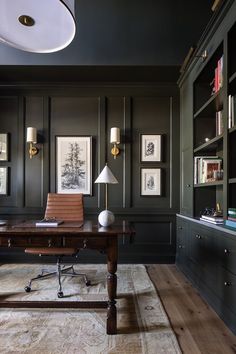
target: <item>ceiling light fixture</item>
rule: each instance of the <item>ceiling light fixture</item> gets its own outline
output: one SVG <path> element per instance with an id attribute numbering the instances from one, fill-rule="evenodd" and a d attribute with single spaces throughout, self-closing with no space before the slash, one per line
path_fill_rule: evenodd
<path id="1" fill-rule="evenodd" d="M 27 0 L 1 0 L 0 11 L 0 42 L 4 43 L 24 51 L 39 53 L 49 53 L 58 51 L 68 46 L 74 38 L 76 29 L 74 13 L 75 1 L 73 0 Z"/>

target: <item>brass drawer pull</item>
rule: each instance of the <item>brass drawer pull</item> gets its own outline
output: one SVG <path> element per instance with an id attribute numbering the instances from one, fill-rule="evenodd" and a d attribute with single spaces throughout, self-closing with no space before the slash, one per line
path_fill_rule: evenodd
<path id="1" fill-rule="evenodd" d="M 198 239 L 199 239 L 203 238 L 198 234 L 197 234 L 194 236 Z"/>
<path id="2" fill-rule="evenodd" d="M 8 247 L 10 248 L 12 246 L 10 237 L 8 240 Z"/>
<path id="3" fill-rule="evenodd" d="M 224 254 L 230 254 L 230 251 L 228 249 L 224 249 Z"/>
<path id="4" fill-rule="evenodd" d="M 52 245 L 52 240 L 50 239 L 48 239 L 48 247 L 51 247 Z"/>

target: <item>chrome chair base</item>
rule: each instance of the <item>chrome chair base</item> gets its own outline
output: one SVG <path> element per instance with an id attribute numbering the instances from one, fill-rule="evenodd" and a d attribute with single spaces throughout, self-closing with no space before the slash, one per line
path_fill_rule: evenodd
<path id="1" fill-rule="evenodd" d="M 52 276 L 57 276 L 58 280 L 59 286 L 57 294 L 58 298 L 60 298 L 64 297 L 63 290 L 62 292 L 61 276 L 68 276 L 73 277 L 82 276 L 86 285 L 86 286 L 90 286 L 91 282 L 84 273 L 79 273 L 75 272 L 73 265 L 66 268 L 65 268 L 64 264 L 62 267 L 61 262 L 61 257 L 57 257 L 57 270 L 53 272 L 50 271 L 46 269 L 42 269 L 41 274 L 38 275 L 30 280 L 28 284 L 24 289 L 27 293 L 31 291 L 31 285 L 33 281 L 40 280 L 51 277 Z"/>

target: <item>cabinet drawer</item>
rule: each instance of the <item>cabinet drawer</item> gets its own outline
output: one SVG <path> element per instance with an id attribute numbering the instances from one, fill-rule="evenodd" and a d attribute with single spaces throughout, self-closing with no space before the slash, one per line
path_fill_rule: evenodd
<path id="1" fill-rule="evenodd" d="M 50 236 L 44 237 L 31 237 L 27 236 L 23 237 L 22 236 L 20 237 L 1 237 L 0 240 L 0 247 L 6 247 L 10 248 L 15 247 L 22 247 L 22 248 L 31 246 L 34 247 L 45 247 L 58 246 L 58 248 L 61 244 L 60 239 L 55 237 L 48 237 Z"/>
<path id="2" fill-rule="evenodd" d="M 84 238 L 68 237 L 63 237 L 63 241 L 62 242 L 64 247 L 71 247 L 80 248 L 87 249 L 85 248 L 92 249 L 105 249 L 107 246 L 107 240 L 103 238 L 92 238 L 94 239 L 84 237 Z"/>
<path id="3" fill-rule="evenodd" d="M 235 241 L 225 237 L 223 239 L 222 235 L 219 235 L 218 239 L 217 256 L 220 262 L 222 267 L 226 269 L 235 274 L 236 274 L 236 239 Z"/>
<path id="4" fill-rule="evenodd" d="M 218 296 L 221 300 L 223 305 L 229 308 L 229 310 L 234 312 L 236 315 L 236 300 L 235 302 L 236 294 L 236 276 L 230 272 L 223 268 L 219 272 L 217 278 L 216 289 L 217 287 L 217 294 Z"/>

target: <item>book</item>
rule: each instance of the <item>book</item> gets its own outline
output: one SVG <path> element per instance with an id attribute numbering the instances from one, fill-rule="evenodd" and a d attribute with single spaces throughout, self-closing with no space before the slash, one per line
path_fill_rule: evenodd
<path id="1" fill-rule="evenodd" d="M 228 220 L 235 221 L 236 223 L 236 216 L 234 217 L 232 217 L 228 216 Z"/>
<path id="2" fill-rule="evenodd" d="M 62 221 L 64 220 L 54 219 L 43 219 L 41 220 L 36 222 L 35 226 L 38 227 L 56 227 L 64 222 Z"/>
<path id="3" fill-rule="evenodd" d="M 236 228 L 236 222 L 232 221 L 227 219 L 226 221 L 225 219 L 225 225 L 233 228 Z"/>
<path id="4" fill-rule="evenodd" d="M 201 215 L 201 218 L 206 220 L 213 221 L 223 222 L 224 220 L 222 216 L 215 216 Z"/>
<path id="5" fill-rule="evenodd" d="M 224 224 L 224 221 L 211 220 L 207 220 L 201 217 L 200 216 L 200 220 L 205 221 L 203 222 L 208 222 L 214 224 Z"/>

